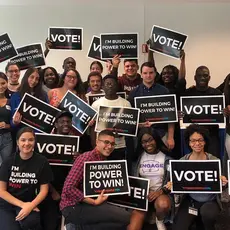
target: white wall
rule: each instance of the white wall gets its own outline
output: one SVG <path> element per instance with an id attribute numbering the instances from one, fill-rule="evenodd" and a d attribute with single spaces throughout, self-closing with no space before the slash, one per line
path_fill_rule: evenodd
<path id="1" fill-rule="evenodd" d="M 86 79 L 92 59 L 87 59 L 86 56 L 91 39 L 93 35 L 98 35 L 102 32 L 138 32 L 140 37 L 140 49 L 142 43 L 148 40 L 152 25 L 155 24 L 182 32 L 189 35 L 185 48 L 186 53 L 187 75 L 188 85 L 192 85 L 194 72 L 199 65 L 207 65 L 210 69 L 212 78 L 211 85 L 216 86 L 223 81 L 224 77 L 230 72 L 229 58 L 230 48 L 229 39 L 230 41 L 230 4 L 225 1 L 218 1 L 218 3 L 211 3 L 207 1 L 188 0 L 180 1 L 125 0 L 97 0 L 88 0 L 82 1 L 72 0 L 58 1 L 44 0 L 36 1 L 20 0 L 20 6 L 17 0 L 2 0 L 0 10 L 0 34 L 8 32 L 16 47 L 22 46 L 30 43 L 41 42 L 44 44 L 49 26 L 59 26 L 84 27 L 84 39 L 82 51 L 60 51 L 52 50 L 47 57 L 47 65 L 53 66 L 60 72 L 62 72 L 62 63 L 65 57 L 72 56 L 77 60 L 77 68 L 81 74 L 82 78 Z M 173 64 L 179 66 L 179 61 L 159 54 L 154 55 L 159 72 L 165 64 Z M 140 65 L 148 56 L 140 53 Z M 0 64 L 0 70 L 4 70 L 6 62 Z M 122 64 L 119 72 L 122 73 Z"/>

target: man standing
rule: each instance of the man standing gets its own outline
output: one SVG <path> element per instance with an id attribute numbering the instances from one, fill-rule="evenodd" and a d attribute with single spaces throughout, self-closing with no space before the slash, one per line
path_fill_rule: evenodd
<path id="1" fill-rule="evenodd" d="M 116 94 L 117 93 L 118 85 L 117 79 L 112 75 L 106 75 L 103 79 L 103 89 L 105 93 L 105 96 L 100 98 L 93 103 L 92 106 L 96 111 L 99 111 L 99 106 L 112 106 L 117 107 L 115 106 L 122 107 L 131 107 L 130 103 L 126 100 Z M 116 135 L 116 146 L 114 151 L 109 158 L 110 159 L 117 160 L 126 158 L 125 153 L 126 155 L 126 145 L 124 136 Z M 93 128 L 92 130 L 91 134 L 91 138 L 93 146 L 95 146 L 95 140 L 96 135 Z"/>
<path id="2" fill-rule="evenodd" d="M 138 75 L 138 70 L 139 68 L 137 59 L 125 59 L 124 62 L 124 71 L 125 73 L 121 76 L 118 77 L 118 82 L 119 88 L 118 86 L 118 91 L 122 92 L 126 92 L 127 98 L 129 94 L 129 93 L 139 85 L 142 83 L 142 79 L 140 75 L 139 73 Z M 115 76 L 119 75 L 117 73 L 120 61 L 118 61 L 120 57 L 117 54 L 113 59 L 113 67 L 111 75 L 112 74 Z"/>
<path id="3" fill-rule="evenodd" d="M 156 69 L 153 65 L 153 64 L 149 62 L 146 62 L 142 64 L 141 69 L 141 76 L 143 80 L 143 83 L 141 84 L 136 88 L 132 91 L 131 91 L 128 99 L 132 106 L 133 108 L 134 106 L 134 98 L 137 97 L 149 96 L 162 95 L 169 94 L 169 93 L 168 89 L 163 86 L 156 83 L 155 84 Z M 167 146 L 170 151 L 174 148 L 174 125 L 173 123 L 169 123 L 166 128 L 165 124 L 160 124 L 152 125 L 152 126 L 158 133 L 164 142 Z M 150 122 L 146 122 L 145 126 L 150 126 Z"/>
<path id="4" fill-rule="evenodd" d="M 65 217 L 66 224 L 70 223 L 80 226 L 90 226 L 91 229 L 96 230 L 116 230 L 125 229 L 129 225 L 130 217 L 130 213 L 124 209 L 111 205 L 106 202 L 108 196 L 104 195 L 104 191 L 95 199 L 89 198 L 84 197 L 83 188 L 84 162 L 89 161 L 99 161 L 106 160 L 110 155 L 114 149 L 115 143 L 115 136 L 110 130 L 104 130 L 100 132 L 96 141 L 96 147 L 91 151 L 84 153 L 78 157 L 75 161 L 65 182 L 61 197 L 60 208 L 64 217 Z M 137 229 L 141 229 L 141 225 L 137 222 L 130 225 L 128 229 L 132 230 Z M 140 215 L 140 219 L 143 216 L 137 211 L 133 211 L 132 215 Z"/>
<path id="5" fill-rule="evenodd" d="M 222 95 L 221 91 L 218 90 L 209 86 L 209 82 L 211 78 L 209 69 L 205 66 L 200 66 L 196 69 L 194 79 L 196 83 L 196 85 L 192 87 L 187 89 L 184 94 L 184 96 L 201 96 L 218 95 Z M 219 135 L 219 129 L 218 125 L 206 125 L 205 127 L 209 130 L 209 134 L 210 142 L 208 148 L 208 152 L 216 156 L 216 157 L 220 157 L 221 147 L 224 148 L 224 143 L 224 138 L 223 136 L 220 140 Z M 188 153 L 189 150 L 184 146 L 184 154 Z"/>

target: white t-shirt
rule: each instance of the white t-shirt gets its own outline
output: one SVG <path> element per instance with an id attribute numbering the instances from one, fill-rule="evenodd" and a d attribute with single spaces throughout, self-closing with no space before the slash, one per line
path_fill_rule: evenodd
<path id="1" fill-rule="evenodd" d="M 99 111 L 99 106 L 114 106 L 126 107 L 130 108 L 131 106 L 130 102 L 126 100 L 119 96 L 118 97 L 118 98 L 114 100 L 109 100 L 104 97 L 102 97 L 94 102 L 92 105 L 92 109 L 93 108 L 97 111 Z M 125 143 L 125 139 L 124 136 L 119 136 L 121 137 L 115 138 L 116 147 L 114 148 L 118 149 L 120 148 L 124 148 L 126 147 Z"/>
<path id="2" fill-rule="evenodd" d="M 150 180 L 150 190 L 155 191 L 161 187 L 163 182 L 164 172 L 164 166 L 165 158 L 165 154 L 160 151 L 156 154 L 149 154 L 145 152 L 143 154 L 140 161 L 139 172 L 140 176 L 144 178 L 146 178 Z"/>

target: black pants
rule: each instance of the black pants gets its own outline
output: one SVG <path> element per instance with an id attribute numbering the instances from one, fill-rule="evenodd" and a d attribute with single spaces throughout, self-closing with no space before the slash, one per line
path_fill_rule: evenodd
<path id="1" fill-rule="evenodd" d="M 216 219 L 218 215 L 220 212 L 220 208 L 216 200 L 208 202 L 202 203 L 198 202 L 194 202 L 194 207 L 199 210 L 198 211 L 198 216 L 193 215 L 188 213 L 188 210 L 192 203 L 190 198 L 186 197 L 182 202 L 177 213 L 172 229 L 173 230 L 188 230 L 191 225 L 195 222 L 198 217 L 200 217 L 203 223 L 204 229 L 205 230 L 215 230 L 215 225 Z"/>
<path id="2" fill-rule="evenodd" d="M 121 230 L 126 229 L 129 223 L 130 219 L 130 213 L 127 211 L 125 209 L 108 204 L 106 202 L 98 206 L 95 206 L 84 203 L 80 203 L 75 206 L 68 207 L 63 210 L 62 211 L 63 217 L 64 215 L 66 224 L 71 223 L 79 226 L 80 225 L 84 229 L 89 226 L 91 230 Z"/>
<path id="3" fill-rule="evenodd" d="M 40 230 L 42 229 L 40 223 L 40 212 L 38 212 L 32 211 L 27 217 L 20 221 L 16 221 L 15 219 L 19 212 L 20 212 L 21 208 L 14 206 L 6 202 L 1 200 L 0 205 L 0 229 L 3 230 Z"/>

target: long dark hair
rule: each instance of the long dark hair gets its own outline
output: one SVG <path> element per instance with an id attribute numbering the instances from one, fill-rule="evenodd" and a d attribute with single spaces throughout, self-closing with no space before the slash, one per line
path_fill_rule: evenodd
<path id="1" fill-rule="evenodd" d="M 29 85 L 28 80 L 29 76 L 35 72 L 37 72 L 39 75 L 39 72 L 37 68 L 32 67 L 28 69 L 27 70 L 24 75 L 22 79 L 21 84 L 18 91 L 20 95 L 21 99 L 23 97 L 25 93 L 31 93 L 31 89 Z M 42 89 L 42 84 L 40 74 L 39 76 L 39 80 L 38 84 L 34 87 L 33 92 L 35 93 L 32 95 L 39 99 L 45 101 L 47 100 L 47 97 L 45 93 Z"/>
<path id="2" fill-rule="evenodd" d="M 63 73 L 59 83 L 59 87 L 62 87 L 64 84 L 64 80 L 66 76 L 69 71 L 73 71 L 76 75 L 77 79 L 77 83 L 75 87 L 74 86 L 74 90 L 77 92 L 77 96 L 82 97 L 80 98 L 84 97 L 85 93 L 85 92 L 82 81 L 81 77 L 78 71 L 74 69 L 69 69 L 65 71 L 63 72 L 65 73 Z"/>
<path id="3" fill-rule="evenodd" d="M 56 69 L 52 67 L 46 67 L 46 68 L 40 71 L 40 75 L 42 83 L 45 85 L 46 85 L 45 81 L 44 80 L 44 76 L 47 69 L 49 69 L 54 73 L 55 77 L 55 84 L 54 82 L 55 88 L 58 86 L 59 80 L 59 74 L 58 74 Z"/>
<path id="4" fill-rule="evenodd" d="M 2 72 L 0 72 L 0 78 L 4 80 L 8 83 L 8 79 L 6 75 Z M 4 95 L 6 95 L 4 96 L 8 98 L 9 94 L 8 96 L 8 87 L 5 91 Z"/>
<path id="5" fill-rule="evenodd" d="M 167 147 L 165 145 L 161 139 L 161 138 L 158 134 L 156 130 L 151 127 L 144 127 L 146 128 L 141 128 L 138 133 L 137 143 L 137 147 L 135 153 L 135 157 L 134 155 L 135 160 L 143 153 L 144 149 L 141 142 L 142 138 L 144 134 L 148 134 L 153 137 L 156 143 L 156 149 L 157 149 L 162 152 L 166 154 L 167 156 L 168 152 Z"/>

